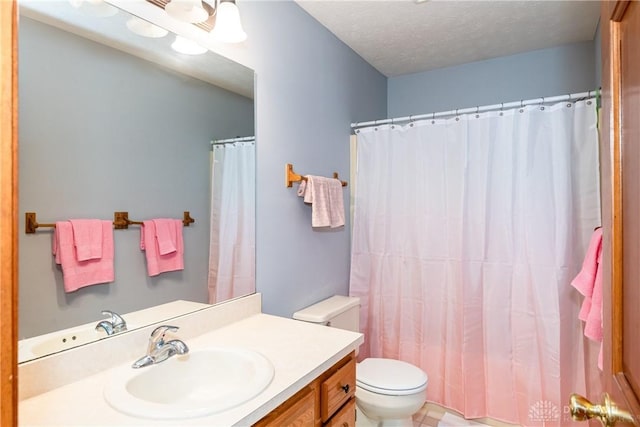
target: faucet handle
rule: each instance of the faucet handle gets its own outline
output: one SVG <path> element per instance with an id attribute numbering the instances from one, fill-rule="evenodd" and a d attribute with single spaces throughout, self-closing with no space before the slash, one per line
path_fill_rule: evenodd
<path id="1" fill-rule="evenodd" d="M 124 324 L 126 323 L 122 317 L 118 314 L 117 313 L 110 310 L 102 310 L 101 313 L 102 315 L 106 315 L 111 317 L 110 321 L 113 325 L 120 324 Z"/>
<path id="2" fill-rule="evenodd" d="M 162 325 L 157 327 L 152 331 L 150 338 L 150 340 L 156 342 L 156 341 L 161 342 L 163 341 L 165 333 L 169 331 L 174 332 L 175 332 L 180 328 L 176 326 L 164 325 Z"/>
<path id="3" fill-rule="evenodd" d="M 113 332 L 122 332 L 127 330 L 127 325 L 125 320 L 117 313 L 110 310 L 102 310 L 101 314 L 105 315 L 110 316 L 110 322 L 113 328 Z"/>
<path id="4" fill-rule="evenodd" d="M 152 355 L 154 351 L 164 346 L 164 339 L 165 333 L 169 331 L 173 332 L 178 331 L 179 327 L 167 325 L 162 325 L 155 328 L 150 335 L 147 352 L 147 355 Z"/>

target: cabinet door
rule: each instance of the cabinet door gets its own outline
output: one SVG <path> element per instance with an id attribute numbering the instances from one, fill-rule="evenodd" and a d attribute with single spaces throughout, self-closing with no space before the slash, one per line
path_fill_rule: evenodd
<path id="1" fill-rule="evenodd" d="M 351 398 L 342 408 L 342 409 L 335 414 L 325 425 L 325 427 L 355 427 L 355 398 Z"/>
<path id="2" fill-rule="evenodd" d="M 326 422 L 344 403 L 354 396 L 356 387 L 355 380 L 355 372 L 356 368 L 355 361 L 352 357 L 348 362 L 329 377 L 322 382 L 320 390 L 321 414 L 322 422 Z"/>
<path id="3" fill-rule="evenodd" d="M 315 398 L 316 394 L 315 389 L 307 387 L 290 399 L 283 405 L 279 407 L 266 417 L 257 423 L 254 427 L 314 427 L 315 423 Z"/>

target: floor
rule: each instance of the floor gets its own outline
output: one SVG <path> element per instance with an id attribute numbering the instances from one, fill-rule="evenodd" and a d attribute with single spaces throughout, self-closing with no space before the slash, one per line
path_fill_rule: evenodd
<path id="1" fill-rule="evenodd" d="M 446 409 L 435 404 L 431 403 L 426 403 L 420 411 L 413 416 L 413 423 L 414 427 L 437 427 L 440 421 L 446 413 L 460 417 L 460 414 L 454 411 Z M 480 426 L 484 425 L 492 427 L 516 427 L 516 425 L 505 423 L 490 419 L 476 419 L 478 420 L 473 420 L 474 424 L 463 422 L 459 425 L 469 425 Z M 449 426 L 455 425 L 450 422 L 446 424 Z"/>

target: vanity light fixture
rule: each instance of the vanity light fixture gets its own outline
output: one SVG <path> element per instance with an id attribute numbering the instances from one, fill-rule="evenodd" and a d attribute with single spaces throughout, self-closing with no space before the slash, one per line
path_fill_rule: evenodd
<path id="1" fill-rule="evenodd" d="M 227 43 L 236 43 L 244 41 L 247 36 L 242 27 L 239 10 L 235 0 L 146 0 L 149 2 L 164 9 L 167 13 L 171 17 L 182 22 L 191 23 L 204 30 L 210 33 L 212 40 Z"/>
<path id="2" fill-rule="evenodd" d="M 144 37 L 155 38 L 162 38 L 168 34 L 168 30 L 160 27 L 138 17 L 132 16 L 126 23 L 127 28 L 131 31 L 136 34 Z"/>
<path id="3" fill-rule="evenodd" d="M 197 55 L 202 54 L 208 51 L 208 49 L 191 40 L 181 36 L 177 35 L 175 41 L 171 44 L 171 48 L 176 51 L 180 53 L 191 55 Z"/>
<path id="4" fill-rule="evenodd" d="M 103 0 L 69 0 L 69 3 L 75 8 L 89 15 L 99 17 L 109 17 L 114 15 L 118 12 L 117 8 L 107 3 Z"/>

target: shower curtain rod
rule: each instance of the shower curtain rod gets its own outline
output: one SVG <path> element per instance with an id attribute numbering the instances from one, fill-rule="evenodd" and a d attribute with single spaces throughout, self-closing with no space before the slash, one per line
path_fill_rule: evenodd
<path id="1" fill-rule="evenodd" d="M 432 119 L 445 116 L 455 116 L 460 114 L 486 112 L 486 111 L 499 110 L 506 108 L 517 107 L 523 107 L 527 105 L 536 105 L 567 101 L 576 101 L 598 95 L 599 90 L 550 97 L 546 97 L 495 104 L 447 111 L 416 115 L 412 115 L 404 117 L 351 123 L 352 129 L 385 124 L 393 124 L 401 122 L 410 122 L 415 120 L 428 119 Z"/>
<path id="2" fill-rule="evenodd" d="M 213 145 L 220 145 L 232 143 L 236 142 L 251 141 L 255 140 L 255 136 L 250 136 L 248 137 L 241 137 L 233 138 L 218 140 L 212 140 L 211 143 Z"/>

